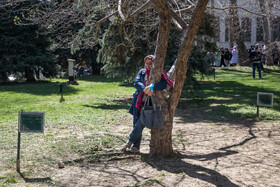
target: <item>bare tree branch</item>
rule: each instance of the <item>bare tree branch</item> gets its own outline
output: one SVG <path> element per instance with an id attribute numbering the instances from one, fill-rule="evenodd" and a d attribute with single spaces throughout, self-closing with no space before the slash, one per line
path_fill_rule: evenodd
<path id="1" fill-rule="evenodd" d="M 149 7 L 152 3 L 152 2 L 153 1 L 149 0 L 147 2 L 137 9 L 131 14 L 127 18 L 123 23 L 123 25 L 124 25 L 132 19 L 141 12 Z"/>
<path id="2" fill-rule="evenodd" d="M 264 16 L 267 17 L 267 15 L 265 14 L 263 14 L 251 11 L 247 9 L 240 6 L 231 6 L 222 8 L 210 7 L 206 7 L 209 9 L 222 10 L 233 9 L 237 9 L 238 8 L 246 11 L 252 14 L 260 16 Z"/>
<path id="3" fill-rule="evenodd" d="M 174 11 L 177 13 L 183 14 L 192 12 L 194 10 L 195 6 L 190 6 L 189 7 L 182 9 Z"/>
<path id="4" fill-rule="evenodd" d="M 122 27 L 124 33 L 126 38 L 127 38 L 132 47 L 133 52 L 135 50 L 135 46 L 134 43 L 133 43 L 128 35 L 125 30 L 125 27 Z"/>
<path id="5" fill-rule="evenodd" d="M 122 20 L 125 21 L 125 18 L 123 14 L 121 8 L 122 10 L 122 5 L 121 0 L 119 0 L 118 3 L 118 12 Z"/>
<path id="6" fill-rule="evenodd" d="M 129 2 L 131 1 L 129 0 L 125 0 L 122 7 L 123 9 L 127 7 Z"/>
<path id="7" fill-rule="evenodd" d="M 176 19 L 176 21 L 182 28 L 180 29 L 184 29 L 188 26 L 187 25 L 183 19 L 176 13 L 171 9 L 169 9 L 169 12 L 171 16 L 172 16 L 175 21 Z"/>

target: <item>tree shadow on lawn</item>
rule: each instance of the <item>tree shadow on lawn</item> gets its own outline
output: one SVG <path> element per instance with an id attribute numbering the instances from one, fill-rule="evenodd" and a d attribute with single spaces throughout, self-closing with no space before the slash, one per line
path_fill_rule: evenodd
<path id="1" fill-rule="evenodd" d="M 60 89 L 59 84 L 62 84 L 62 87 L 63 95 L 74 94 L 78 92 L 78 89 L 72 87 L 68 84 L 67 83 L 55 82 L 43 81 L 39 81 L 35 83 L 21 84 L 16 84 L 12 85 L 0 86 L 0 93 L 3 89 L 3 91 L 6 91 L 18 93 L 26 93 L 34 95 L 38 95 L 45 96 L 55 94 L 60 94 Z"/>
<path id="2" fill-rule="evenodd" d="M 273 109 L 276 111 L 280 111 L 280 106 L 278 103 L 278 97 L 280 93 L 279 91 L 268 89 L 262 87 L 252 86 L 245 85 L 234 81 L 213 81 L 209 82 L 204 82 L 202 85 L 203 91 L 194 92 L 190 94 L 186 92 L 183 92 L 178 106 L 179 110 L 174 116 L 181 117 L 182 123 L 189 123 L 202 122 L 200 121 L 219 123 L 224 122 L 232 124 L 241 124 L 245 126 L 251 126 L 257 121 L 256 116 L 257 106 L 256 108 L 257 98 L 257 92 L 266 92 L 274 94 L 274 105 Z M 242 109 L 242 107 L 251 106 L 250 108 L 254 110 L 254 112 Z M 271 120 L 271 116 L 267 115 L 265 119 Z"/>
<path id="3" fill-rule="evenodd" d="M 243 70 L 244 71 L 233 68 L 229 68 L 231 67 L 227 68 L 219 68 L 221 72 L 222 71 L 229 72 L 236 73 L 236 72 L 244 74 L 250 74 L 251 76 L 252 72 L 250 72 L 250 73 Z M 224 74 L 223 72 L 222 74 Z"/>
<path id="4" fill-rule="evenodd" d="M 132 101 L 132 97 L 123 97 L 115 99 L 114 99 L 112 104 L 101 103 L 94 105 L 83 105 L 84 107 L 88 107 L 98 109 L 110 110 L 114 110 L 123 109 L 128 110 L 131 102 Z"/>
<path id="5" fill-rule="evenodd" d="M 91 105 L 84 105 L 82 106 L 96 109 L 109 110 L 115 110 L 124 109 L 128 109 L 128 106 L 126 105 L 119 105 L 111 104 L 107 104 L 101 103 L 103 104 Z"/>

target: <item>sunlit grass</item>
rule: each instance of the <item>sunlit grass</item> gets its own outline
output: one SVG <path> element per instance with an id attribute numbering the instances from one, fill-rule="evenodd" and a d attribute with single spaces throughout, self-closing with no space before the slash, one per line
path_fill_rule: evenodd
<path id="1" fill-rule="evenodd" d="M 252 75 L 252 68 L 248 67 L 229 67 L 227 68 L 217 68 L 216 71 L 215 81 L 213 76 L 209 76 L 208 78 L 199 81 L 203 90 L 195 90 L 190 92 L 184 88 L 180 104 L 180 108 L 188 108 L 188 106 L 200 106 L 203 114 L 212 118 L 218 119 L 225 116 L 228 119 L 240 119 L 251 120 L 255 118 L 257 109 L 256 105 L 257 103 L 257 92 L 265 92 L 274 94 L 274 104 L 273 108 L 260 107 L 260 112 L 261 120 L 280 120 L 280 88 L 279 84 L 280 76 L 280 67 L 271 67 L 267 68 L 265 73 L 262 72 L 263 80 L 257 79 L 253 80 Z M 205 110 L 204 107 L 210 107 Z M 255 76 L 258 77 L 257 71 Z"/>

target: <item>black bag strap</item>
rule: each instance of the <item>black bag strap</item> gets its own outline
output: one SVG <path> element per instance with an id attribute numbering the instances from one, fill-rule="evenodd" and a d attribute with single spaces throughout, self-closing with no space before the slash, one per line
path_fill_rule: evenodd
<path id="1" fill-rule="evenodd" d="M 151 97 L 146 95 L 145 101 L 143 106 L 142 109 L 143 111 L 147 105 L 148 107 L 149 105 L 149 97 Z"/>
<path id="2" fill-rule="evenodd" d="M 143 111 L 148 105 L 149 107 L 150 102 L 149 104 L 150 101 L 149 101 L 151 97 L 152 104 L 154 109 L 154 111 L 156 111 L 156 107 L 155 100 L 158 104 L 161 112 L 161 105 L 157 97 L 153 95 L 154 96 L 147 96 L 146 94 L 146 98 L 143 106 L 142 109 Z"/>
<path id="3" fill-rule="evenodd" d="M 156 112 L 156 105 L 154 99 L 155 99 L 158 104 L 160 108 L 160 112 L 161 110 L 161 105 L 157 97 L 153 95 L 151 98 L 154 109 Z"/>

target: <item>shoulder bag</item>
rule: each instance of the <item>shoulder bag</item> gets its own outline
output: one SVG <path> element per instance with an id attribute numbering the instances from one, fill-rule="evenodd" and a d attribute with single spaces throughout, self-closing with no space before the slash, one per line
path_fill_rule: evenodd
<path id="1" fill-rule="evenodd" d="M 140 119 L 144 126 L 150 129 L 159 128 L 161 128 L 163 125 L 164 121 L 163 114 L 162 112 L 160 103 L 157 97 L 155 96 L 147 96 L 143 106 L 141 110 Z M 152 102 L 152 106 L 150 106 L 150 99 Z M 155 99 L 158 105 L 159 106 L 156 106 L 155 101 Z"/>

